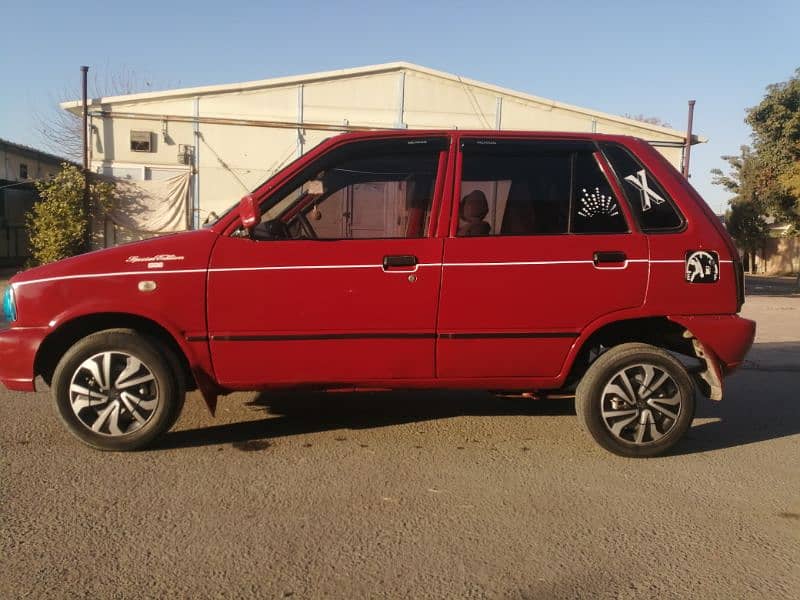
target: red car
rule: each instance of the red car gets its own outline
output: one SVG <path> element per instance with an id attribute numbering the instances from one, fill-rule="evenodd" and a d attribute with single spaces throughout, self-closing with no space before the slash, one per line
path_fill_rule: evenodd
<path id="1" fill-rule="evenodd" d="M 744 301 L 742 268 L 736 250 L 721 223 L 685 179 L 654 148 L 635 138 L 589 134 L 465 131 L 386 131 L 342 135 L 328 140 L 268 180 L 209 227 L 82 255 L 15 275 L 3 299 L 6 322 L 0 335 L 0 379 L 9 389 L 33 391 L 37 375 L 50 385 L 60 418 L 74 435 L 99 450 L 128 450 L 143 447 L 170 428 L 179 415 L 186 390 L 199 388 L 212 412 L 221 393 L 272 388 L 357 389 L 440 388 L 574 394 L 579 420 L 602 447 L 624 456 L 654 456 L 672 447 L 688 429 L 695 410 L 695 388 L 712 399 L 722 399 L 723 377 L 741 363 L 752 342 L 756 324 L 736 316 Z"/>

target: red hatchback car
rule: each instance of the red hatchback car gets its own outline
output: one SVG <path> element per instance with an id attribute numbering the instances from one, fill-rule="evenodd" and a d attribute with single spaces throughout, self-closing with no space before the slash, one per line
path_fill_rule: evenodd
<path id="1" fill-rule="evenodd" d="M 70 432 L 97 449 L 128 450 L 143 447 L 173 426 L 187 390 L 199 388 L 213 412 L 220 393 L 273 388 L 357 389 L 462 388 L 509 392 L 574 393 L 579 420 L 602 447 L 624 456 L 654 456 L 672 447 L 689 428 L 695 409 L 695 388 L 712 399 L 722 399 L 722 377 L 740 365 L 754 338 L 755 323 L 737 316 L 743 301 L 743 273 L 737 252 L 723 226 L 687 181 L 653 147 L 635 138 L 589 134 L 465 131 L 403 131 L 347 134 L 332 138 L 275 175 L 207 228 L 95 252 L 26 271 L 13 277 L 4 297 L 5 322 L 0 335 L 0 379 L 9 389 L 33 391 L 37 375 L 50 385 L 58 413 Z"/>

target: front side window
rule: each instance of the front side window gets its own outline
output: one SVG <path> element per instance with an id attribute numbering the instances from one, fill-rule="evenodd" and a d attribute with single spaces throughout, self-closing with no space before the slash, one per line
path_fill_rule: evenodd
<path id="1" fill-rule="evenodd" d="M 445 149 L 444 140 L 406 140 L 374 141 L 351 144 L 322 158 L 295 182 L 278 191 L 263 209 L 261 222 L 254 230 L 255 239 L 338 239 L 421 238 L 427 233 L 441 150 Z"/>
<path id="2" fill-rule="evenodd" d="M 620 233 L 628 230 L 617 199 L 596 160 L 593 145 L 581 142 L 533 142 L 510 140 L 487 141 L 475 140 L 463 143 L 461 191 L 458 236 L 500 235 L 504 236 L 579 233 Z"/>
<path id="3" fill-rule="evenodd" d="M 603 151 L 621 183 L 634 215 L 640 223 L 642 231 L 648 232 L 676 230 L 682 226 L 683 220 L 669 196 L 651 173 L 624 148 L 616 144 L 603 144 Z"/>

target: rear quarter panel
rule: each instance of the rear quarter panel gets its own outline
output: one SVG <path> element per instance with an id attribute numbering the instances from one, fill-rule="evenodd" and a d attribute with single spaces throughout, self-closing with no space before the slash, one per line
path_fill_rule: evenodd
<path id="1" fill-rule="evenodd" d="M 649 144 L 640 140 L 628 140 L 627 145 L 653 173 L 680 209 L 686 221 L 685 230 L 672 233 L 649 233 L 650 274 L 644 309 L 650 315 L 685 314 L 731 314 L 738 312 L 736 285 L 736 274 L 728 242 L 708 216 L 716 218 L 708 208 L 698 204 L 704 201 L 696 194 L 690 194 L 681 174 Z M 714 251 L 719 257 L 719 280 L 713 283 L 689 283 L 685 277 L 685 260 L 687 252 L 697 250 Z"/>

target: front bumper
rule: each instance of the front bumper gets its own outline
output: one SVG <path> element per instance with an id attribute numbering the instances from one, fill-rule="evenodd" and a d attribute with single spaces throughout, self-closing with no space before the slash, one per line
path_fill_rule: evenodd
<path id="1" fill-rule="evenodd" d="M 34 364 L 36 353 L 48 330 L 46 327 L 36 328 L 25 328 L 9 327 L 5 324 L 0 329 L 0 380 L 9 390 L 22 391 L 35 391 L 34 378 Z"/>

